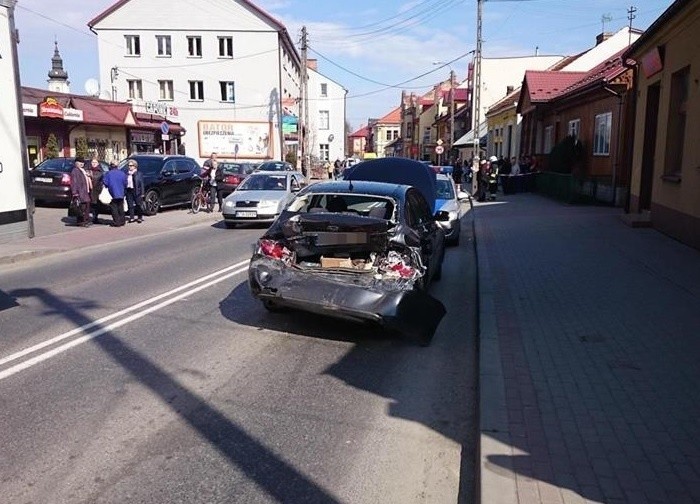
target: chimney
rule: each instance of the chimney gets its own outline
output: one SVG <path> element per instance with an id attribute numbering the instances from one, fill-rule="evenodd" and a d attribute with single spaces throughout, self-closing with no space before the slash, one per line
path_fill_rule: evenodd
<path id="1" fill-rule="evenodd" d="M 315 71 L 318 71 L 318 63 L 317 59 L 307 59 L 307 67 Z"/>
<path id="2" fill-rule="evenodd" d="M 510 85 L 507 86 L 507 90 L 506 94 L 508 95 L 511 94 L 514 90 L 514 86 Z"/>
<path id="3" fill-rule="evenodd" d="M 596 45 L 598 45 L 608 39 L 612 36 L 612 32 L 602 32 L 596 36 Z"/>

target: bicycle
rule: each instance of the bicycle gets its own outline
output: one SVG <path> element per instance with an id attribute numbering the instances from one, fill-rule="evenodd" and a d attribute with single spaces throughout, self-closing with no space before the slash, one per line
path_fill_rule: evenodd
<path id="1" fill-rule="evenodd" d="M 212 212 L 214 207 L 214 203 L 211 199 L 211 194 L 207 185 L 205 190 L 205 184 L 202 180 L 196 191 L 192 194 L 191 207 L 192 211 L 194 214 L 198 213 L 201 209 L 205 208 L 210 213 Z"/>

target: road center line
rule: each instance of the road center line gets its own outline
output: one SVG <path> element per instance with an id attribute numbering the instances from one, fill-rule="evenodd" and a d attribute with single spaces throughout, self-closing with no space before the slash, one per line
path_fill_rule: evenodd
<path id="1" fill-rule="evenodd" d="M 109 321 L 140 309 L 162 299 L 206 281 L 232 270 L 236 270 L 233 274 L 238 274 L 241 270 L 236 269 L 248 264 L 249 260 L 245 260 L 202 277 L 171 290 L 158 295 L 94 321 L 59 335 L 55 337 L 0 359 L 0 366 L 18 359 L 52 345 L 70 337 L 84 332 L 93 327 L 100 326 Z M 213 285 L 219 282 L 215 282 L 207 285 Z"/>

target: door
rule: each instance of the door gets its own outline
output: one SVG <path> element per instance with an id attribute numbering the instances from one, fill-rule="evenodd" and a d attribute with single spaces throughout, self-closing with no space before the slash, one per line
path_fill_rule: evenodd
<path id="1" fill-rule="evenodd" d="M 172 159 L 165 162 L 159 176 L 158 186 L 160 187 L 161 203 L 163 205 L 171 204 L 176 200 L 177 188 L 177 166 L 175 160 Z"/>
<path id="2" fill-rule="evenodd" d="M 29 167 L 32 168 L 38 165 L 42 161 L 40 145 L 40 138 L 33 136 L 26 137 L 27 147 L 27 154 L 29 162 Z"/>
<path id="3" fill-rule="evenodd" d="M 644 129 L 644 137 L 641 167 L 639 210 L 651 210 L 652 193 L 655 167 L 655 155 L 660 94 L 660 84 L 656 83 L 648 87 Z"/>

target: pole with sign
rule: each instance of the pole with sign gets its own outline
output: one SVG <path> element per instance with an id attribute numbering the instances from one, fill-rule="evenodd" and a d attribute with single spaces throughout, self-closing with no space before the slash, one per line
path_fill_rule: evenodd
<path id="1" fill-rule="evenodd" d="M 160 126 L 161 131 L 162 135 L 162 153 L 166 155 L 166 141 L 169 140 L 169 124 L 165 121 L 163 121 Z"/>

